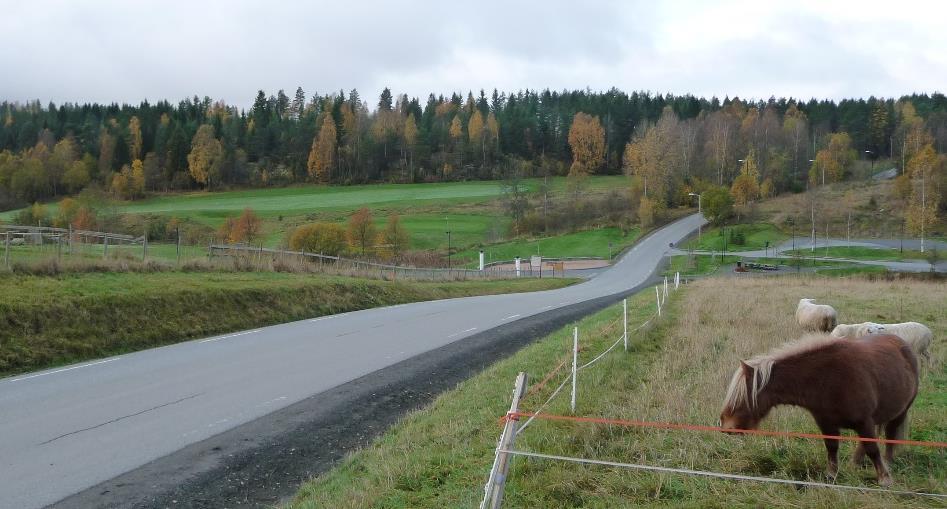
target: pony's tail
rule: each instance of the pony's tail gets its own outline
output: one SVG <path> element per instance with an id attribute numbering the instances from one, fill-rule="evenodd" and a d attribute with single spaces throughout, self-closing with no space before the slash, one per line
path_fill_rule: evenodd
<path id="1" fill-rule="evenodd" d="M 908 436 L 909 426 L 909 413 L 906 409 L 904 418 L 900 424 L 894 431 L 894 437 L 887 437 L 895 439 L 901 440 Z"/>

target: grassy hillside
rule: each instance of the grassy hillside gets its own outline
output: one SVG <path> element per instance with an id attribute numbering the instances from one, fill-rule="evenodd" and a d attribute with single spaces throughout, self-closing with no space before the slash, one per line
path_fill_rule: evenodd
<path id="1" fill-rule="evenodd" d="M 751 223 L 726 226 L 726 247 L 728 251 L 738 251 L 763 250 L 768 241 L 771 248 L 789 237 L 772 224 L 764 223 Z M 681 245 L 681 249 L 693 249 L 711 251 L 722 251 L 725 245 L 725 238 L 720 227 L 708 227 L 703 230 L 699 240 L 695 237 Z M 742 234 L 744 240 L 742 244 L 738 244 L 733 240 Z"/>
<path id="2" fill-rule="evenodd" d="M 618 227 L 596 229 L 537 239 L 518 239 L 513 241 L 483 246 L 487 262 L 511 260 L 517 256 L 524 258 L 537 254 L 549 257 L 598 257 L 608 259 L 610 255 L 617 255 L 621 250 L 635 242 L 641 234 L 637 227 L 624 234 Z M 457 259 L 477 263 L 480 246 L 454 254 Z"/>
<path id="3" fill-rule="evenodd" d="M 64 275 L 59 277 L 8 275 L 0 277 L 0 365 L 0 376 L 172 343 L 187 339 L 335 313 L 401 303 L 465 296 L 551 289 L 570 284 L 570 279 L 537 279 L 449 282 L 395 282 L 273 272 L 186 272 L 120 273 L 113 272 Z"/>
<path id="4" fill-rule="evenodd" d="M 614 351 L 594 367 L 580 373 L 577 415 L 715 425 L 727 384 L 738 361 L 801 335 L 792 318 L 797 299 L 803 295 L 835 304 L 843 321 L 923 321 L 931 327 L 936 337 L 932 351 L 936 360 L 925 372 L 911 415 L 911 439 L 947 441 L 943 415 L 947 410 L 946 317 L 940 308 L 947 297 L 946 285 L 921 282 L 876 282 L 802 277 L 796 278 L 707 279 L 693 284 L 672 299 L 664 319 L 648 332 L 632 335 L 630 352 Z M 407 417 L 369 448 L 352 454 L 341 466 L 303 487 L 289 508 L 368 507 L 405 508 L 475 507 L 480 499 L 500 430 L 497 420 L 507 409 L 513 380 L 518 371 L 528 371 L 534 382 L 558 364 L 568 350 L 571 328 L 567 328 L 528 347 L 439 397 L 432 405 Z M 835 507 L 846 508 L 943 507 L 938 500 L 733 481 L 515 458 L 508 478 L 504 507 Z M 517 437 L 516 449 L 551 454 L 788 479 L 824 481 L 825 451 L 820 441 L 616 427 L 539 420 Z M 947 455 L 941 450 L 904 447 L 892 466 L 896 489 L 947 493 Z M 594 334 L 621 316 L 614 307 L 581 321 L 582 362 L 589 360 L 613 341 L 617 333 Z M 808 413 L 789 407 L 774 410 L 762 429 L 819 432 Z M 839 484 L 874 486 L 874 469 L 841 462 Z M 639 323 L 653 308 L 653 291 L 646 291 L 630 301 L 631 323 Z M 525 411 L 535 410 L 563 378 L 559 374 L 546 388 L 524 400 Z M 569 397 L 565 392 L 546 409 L 551 414 L 569 414 Z M 841 447 L 841 458 L 851 458 L 854 446 L 848 442 Z"/>
<path id="5" fill-rule="evenodd" d="M 345 186 L 304 185 L 281 188 L 267 188 L 214 192 L 192 192 L 161 195 L 138 201 L 112 203 L 112 210 L 117 213 L 144 214 L 156 214 L 194 219 L 216 226 L 226 217 L 237 216 L 246 207 L 252 208 L 263 218 L 289 217 L 354 210 L 363 207 L 377 209 L 406 211 L 419 208 L 446 208 L 474 203 L 487 203 L 500 197 L 503 191 L 498 181 L 474 181 L 418 184 L 376 184 Z M 627 178 L 623 176 L 601 176 L 588 179 L 588 190 L 598 191 L 627 185 Z M 562 177 L 551 178 L 553 193 L 562 192 L 566 186 L 566 179 Z M 534 190 L 541 184 L 539 179 L 527 179 L 525 183 L 528 190 Z M 17 211 L 0 212 L 0 220 L 10 221 Z M 49 209 L 53 215 L 56 211 L 56 204 L 50 204 Z"/>
<path id="6" fill-rule="evenodd" d="M 244 208 L 251 207 L 263 221 L 261 238 L 254 242 L 274 248 L 284 242 L 287 233 L 299 225 L 316 221 L 345 223 L 354 210 L 367 206 L 372 212 L 377 226 L 382 229 L 390 213 L 398 213 L 410 237 L 410 248 L 416 250 L 431 250 L 446 253 L 448 245 L 446 231 L 451 230 L 451 247 L 456 251 L 483 244 L 495 243 L 508 237 L 510 220 L 502 205 L 502 187 L 499 181 L 476 181 L 421 184 L 380 184 L 345 186 L 324 186 L 310 185 L 215 192 L 196 192 L 165 194 L 138 201 L 117 201 L 95 205 L 101 214 L 145 217 L 137 223 L 154 222 L 155 216 L 194 221 L 211 233 L 223 223 L 226 218 L 239 216 Z M 624 176 L 598 176 L 587 179 L 585 192 L 592 195 L 629 187 L 629 179 Z M 565 177 L 549 178 L 549 198 L 553 204 L 566 199 L 567 181 Z M 536 191 L 543 182 L 539 179 L 525 179 L 522 184 L 528 192 Z M 0 212 L 0 221 L 11 222 L 18 211 Z M 55 202 L 47 206 L 50 216 L 55 217 L 59 208 Z"/>

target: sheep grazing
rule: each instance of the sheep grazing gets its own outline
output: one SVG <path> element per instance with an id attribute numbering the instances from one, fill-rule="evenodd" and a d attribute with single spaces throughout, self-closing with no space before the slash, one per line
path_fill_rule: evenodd
<path id="1" fill-rule="evenodd" d="M 862 322 L 864 323 L 850 324 L 838 324 L 832 331 L 830 335 L 834 337 L 847 337 L 858 338 L 872 333 L 871 330 L 877 330 L 878 327 L 884 327 L 879 324 L 872 322 Z"/>
<path id="2" fill-rule="evenodd" d="M 887 334 L 896 335 L 909 345 L 915 354 L 929 362 L 930 358 L 929 349 L 933 339 L 932 331 L 926 326 L 917 322 L 909 322 L 893 324 L 880 324 L 872 322 L 865 322 L 857 324 L 839 324 L 830 334 L 835 337 L 847 337 L 858 338 L 870 335 Z"/>
<path id="3" fill-rule="evenodd" d="M 834 308 L 828 305 L 815 304 L 813 299 L 808 299 L 804 298 L 799 301 L 796 312 L 796 318 L 798 323 L 804 330 L 811 331 L 830 332 L 837 326 L 837 314 Z"/>
<path id="4" fill-rule="evenodd" d="M 926 326 L 917 322 L 903 322 L 905 323 L 885 324 L 875 324 L 868 328 L 868 334 L 892 334 L 898 336 L 909 345 L 915 354 L 924 358 L 929 363 L 931 359 L 929 351 L 930 346 L 933 340 L 933 332 Z"/>

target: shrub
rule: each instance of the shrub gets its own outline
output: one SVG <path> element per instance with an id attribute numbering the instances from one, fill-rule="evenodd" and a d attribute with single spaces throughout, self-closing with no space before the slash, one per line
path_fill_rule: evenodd
<path id="1" fill-rule="evenodd" d="M 344 254 L 346 249 L 346 231 L 341 225 L 330 223 L 315 223 L 298 227 L 291 236 L 289 242 L 292 250 L 318 253 L 333 256 L 338 256 Z"/>

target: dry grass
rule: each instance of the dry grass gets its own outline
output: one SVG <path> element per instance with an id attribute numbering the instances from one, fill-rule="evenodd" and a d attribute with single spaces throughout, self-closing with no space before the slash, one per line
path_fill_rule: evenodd
<path id="1" fill-rule="evenodd" d="M 799 297 L 810 297 L 836 306 L 842 322 L 915 320 L 930 324 L 935 334 L 935 363 L 922 382 L 921 393 L 911 415 L 912 439 L 947 440 L 944 416 L 947 410 L 947 377 L 943 368 L 945 355 L 947 284 L 919 282 L 870 282 L 863 280 L 827 280 L 823 278 L 755 278 L 700 281 L 689 287 L 686 299 L 677 311 L 677 323 L 667 331 L 662 350 L 642 376 L 639 384 L 615 395 L 603 396 L 600 416 L 714 425 L 725 389 L 739 359 L 761 353 L 802 335 L 792 316 Z M 790 439 L 739 437 L 678 431 L 590 429 L 543 424 L 547 427 L 529 431 L 545 436 L 525 440 L 520 446 L 545 452 L 759 476 L 824 481 L 825 453 L 821 442 Z M 850 493 L 816 489 L 806 490 L 754 483 L 740 483 L 562 465 L 536 465 L 543 469 L 583 471 L 601 487 L 592 491 L 580 490 L 579 497 L 608 506 L 630 498 L 636 506 L 753 506 L 758 503 L 765 507 L 924 507 L 930 500 Z M 894 464 L 895 488 L 947 493 L 947 457 L 943 450 L 904 448 Z M 801 409 L 785 407 L 776 409 L 763 424 L 763 429 L 819 432 L 810 416 Z M 535 482 L 532 464 L 519 472 L 512 484 L 524 484 L 524 505 L 553 502 L 547 497 L 533 495 L 544 482 Z M 874 470 L 843 463 L 838 483 L 873 486 Z M 852 445 L 842 445 L 842 458 L 851 456 Z M 590 381 L 608 386 L 608 380 Z"/>
<path id="2" fill-rule="evenodd" d="M 837 238 L 845 238 L 848 230 L 848 211 L 851 210 L 851 232 L 853 237 L 884 238 L 897 238 L 901 235 L 903 212 L 906 204 L 894 196 L 892 181 L 873 182 L 861 181 L 839 183 L 819 187 L 812 191 L 815 198 L 815 210 L 818 238 L 824 238 L 827 221 L 829 226 L 829 236 Z M 760 203 L 756 211 L 761 218 L 783 229 L 787 234 L 790 230 L 789 218 L 796 222 L 796 235 L 806 237 L 811 229 L 809 193 L 793 194 L 789 193 Z M 928 234 L 932 236 L 943 235 L 946 224 L 942 221 L 929 226 Z"/>
<path id="3" fill-rule="evenodd" d="M 835 305 L 845 322 L 917 320 L 929 324 L 935 334 L 935 366 L 927 370 L 911 416 L 911 439 L 947 441 L 947 373 L 944 361 L 947 348 L 946 284 L 933 282 L 793 277 L 789 278 L 709 279 L 687 286 L 682 298 L 674 297 L 664 319 L 652 329 L 632 336 L 630 353 L 614 352 L 593 368 L 581 372 L 577 415 L 715 425 L 728 381 L 739 360 L 802 336 L 792 317 L 799 297 L 810 297 Z M 558 364 L 569 341 L 571 328 L 552 335 L 486 370 L 399 424 L 371 447 L 354 455 L 340 467 L 305 486 L 291 507 L 468 507 L 477 505 L 500 430 L 495 421 L 507 408 L 514 373 L 525 369 L 535 381 Z M 721 480 L 516 458 L 507 484 L 505 507 L 841 507 L 846 508 L 943 507 L 942 501 Z M 798 439 L 729 436 L 718 434 L 538 421 L 517 439 L 516 448 L 535 452 L 790 479 L 824 481 L 825 453 L 822 443 Z M 947 452 L 913 447 L 903 448 L 891 469 L 898 489 L 947 493 Z M 592 334 L 617 318 L 614 307 L 580 322 L 587 360 L 609 344 L 612 337 Z M 819 432 L 808 414 L 795 408 L 778 408 L 762 426 L 766 429 Z M 872 467 L 855 468 L 847 461 L 842 464 L 838 483 L 875 487 Z M 653 290 L 649 289 L 631 300 L 632 323 L 639 323 L 653 308 Z M 554 379 L 546 389 L 525 401 L 524 410 L 533 410 L 559 382 Z M 553 401 L 548 413 L 569 414 L 568 393 Z M 849 458 L 854 447 L 843 443 L 840 457 Z"/>

